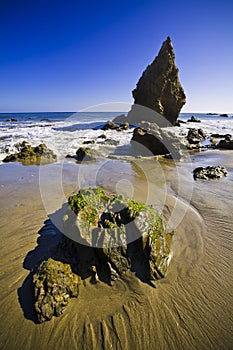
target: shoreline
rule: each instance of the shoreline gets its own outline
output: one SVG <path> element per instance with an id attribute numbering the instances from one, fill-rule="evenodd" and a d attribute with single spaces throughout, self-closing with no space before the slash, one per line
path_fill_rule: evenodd
<path id="1" fill-rule="evenodd" d="M 55 348 L 102 349 L 102 343 L 107 349 L 112 343 L 114 348 L 123 347 L 131 350 L 133 345 L 139 349 L 159 349 L 163 347 L 194 349 L 199 348 L 228 349 L 232 338 L 230 331 L 230 322 L 232 299 L 230 294 L 232 259 L 232 237 L 233 225 L 231 221 L 233 202 L 232 186 L 233 178 L 233 151 L 208 151 L 190 156 L 190 161 L 177 162 L 175 168 L 168 160 L 156 165 L 161 174 L 158 186 L 153 189 L 164 195 L 157 197 L 157 205 L 164 205 L 164 214 L 169 216 L 174 206 L 184 216 L 178 224 L 173 241 L 173 255 L 166 277 L 158 282 L 158 288 L 154 289 L 141 282 L 130 273 L 111 287 L 102 284 L 81 286 L 80 298 L 71 300 L 63 316 L 41 324 L 36 324 L 31 320 L 27 302 L 30 268 L 54 241 L 53 231 L 48 221 L 47 213 L 42 202 L 39 184 L 39 167 L 31 166 L 26 167 L 18 164 L 7 164 L 0 167 L 1 179 L 1 236 L 2 240 L 1 255 L 1 348 L 10 350 L 22 347 L 26 349 L 45 347 L 49 349 Z M 108 161 L 101 169 L 98 180 L 110 191 L 119 173 L 126 181 L 121 188 L 127 187 L 129 183 L 137 185 L 136 191 L 138 198 L 150 200 L 144 193 L 148 192 L 147 179 L 153 185 L 154 178 L 149 177 L 151 166 L 149 161 L 143 166 L 133 167 L 127 162 Z M 224 162 L 229 169 L 228 177 L 217 181 L 206 182 L 202 181 L 192 182 L 192 167 L 204 163 Z M 67 195 L 77 187 L 77 177 L 73 170 L 79 167 L 65 164 L 62 173 L 64 192 Z M 58 168 L 58 164 L 41 167 L 49 170 L 46 178 L 47 184 L 54 191 L 53 184 Z M 191 180 L 193 187 L 191 205 L 189 205 L 190 186 Z M 115 177 L 107 181 L 109 174 L 113 174 L 112 165 L 116 171 Z M 55 194 L 51 210 L 57 199 Z M 165 197 L 163 183 L 166 182 Z M 142 188 L 147 189 L 143 194 Z M 145 160 L 138 160 L 139 164 Z"/>

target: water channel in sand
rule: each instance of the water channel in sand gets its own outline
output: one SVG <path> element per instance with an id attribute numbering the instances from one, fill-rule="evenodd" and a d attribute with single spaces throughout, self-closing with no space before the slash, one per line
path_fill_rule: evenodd
<path id="1" fill-rule="evenodd" d="M 166 161 L 159 163 L 152 160 L 111 160 L 102 163 L 90 165 L 85 169 L 73 164 L 55 165 L 40 167 L 26 167 L 16 164 L 8 164 L 0 167 L 1 181 L 0 214 L 1 245 L 0 250 L 1 266 L 0 277 L 1 281 L 0 318 L 0 349 L 7 349 L 118 349 L 231 349 L 232 339 L 232 311 L 233 225 L 232 221 L 233 205 L 233 152 L 215 152 L 211 151 L 194 155 L 190 158 L 176 164 Z M 59 233 L 48 218 L 47 214 L 53 214 L 62 207 L 67 195 L 82 185 L 102 185 L 105 190 L 122 192 L 139 200 L 155 205 L 168 219 L 168 229 L 175 228 L 172 248 L 173 254 L 166 277 L 158 282 L 158 288 L 154 289 L 143 283 L 130 273 L 111 287 L 104 284 L 90 285 L 88 281 L 80 287 L 80 298 L 71 300 L 63 316 L 41 324 L 36 324 L 31 307 L 30 270 L 44 258 L 49 256 L 51 248 L 59 237 Z M 192 181 L 192 170 L 198 165 L 226 165 L 229 173 L 228 177 L 219 181 Z"/>

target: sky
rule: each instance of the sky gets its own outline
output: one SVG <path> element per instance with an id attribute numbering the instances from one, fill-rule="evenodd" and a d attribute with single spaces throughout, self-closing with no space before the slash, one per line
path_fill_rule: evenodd
<path id="1" fill-rule="evenodd" d="M 121 109 L 120 101 L 130 105 L 133 101 L 132 91 L 145 68 L 153 61 L 165 39 L 170 36 L 174 47 L 176 64 L 179 69 L 179 77 L 186 94 L 187 101 L 181 112 L 202 112 L 233 113 L 233 1 L 187 0 L 168 1 L 160 0 L 100 0 L 96 1 L 64 0 L 0 0 L 0 112 L 67 111 L 79 111 L 91 107 L 98 110 L 98 104 L 109 110 L 112 102 L 116 111 Z"/>

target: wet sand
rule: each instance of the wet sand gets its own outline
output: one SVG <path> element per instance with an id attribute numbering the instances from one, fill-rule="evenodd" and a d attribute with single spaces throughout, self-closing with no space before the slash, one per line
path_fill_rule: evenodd
<path id="1" fill-rule="evenodd" d="M 80 167 L 68 164 L 61 167 L 57 164 L 41 167 L 26 167 L 16 164 L 7 164 L 0 167 L 1 190 L 0 203 L 0 232 L 1 236 L 0 259 L 1 266 L 0 275 L 1 284 L 0 315 L 0 349 L 7 349 L 144 349 L 231 349 L 233 341 L 232 317 L 233 311 L 232 281 L 233 255 L 233 152 L 210 151 L 203 153 L 197 153 L 185 160 L 174 165 L 169 161 L 157 162 L 139 159 L 133 162 L 111 161 L 90 166 L 80 172 Z M 155 205 L 166 217 L 170 227 L 175 229 L 172 248 L 173 254 L 166 277 L 158 282 L 158 287 L 154 289 L 139 280 L 131 273 L 127 273 L 123 280 L 117 282 L 111 287 L 101 283 L 92 286 L 88 280 L 80 286 L 80 298 L 71 300 L 63 316 L 41 324 L 37 324 L 32 309 L 30 270 L 43 259 L 50 256 L 50 250 L 60 237 L 48 218 L 48 214 L 52 214 L 60 209 L 68 194 L 76 189 L 81 184 L 101 184 L 106 190 L 119 191 Z M 192 181 L 192 169 L 199 165 L 225 165 L 229 173 L 228 177 L 217 181 Z"/>

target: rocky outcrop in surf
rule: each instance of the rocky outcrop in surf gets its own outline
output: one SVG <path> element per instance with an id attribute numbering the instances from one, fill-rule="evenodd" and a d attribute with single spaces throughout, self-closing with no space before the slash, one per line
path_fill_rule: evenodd
<path id="1" fill-rule="evenodd" d="M 174 159 L 180 159 L 182 155 L 182 150 L 186 147 L 178 139 L 170 133 L 168 129 L 161 129 L 157 124 L 153 123 L 145 122 L 140 122 L 139 127 L 134 130 L 133 136 L 131 140 L 131 144 L 135 153 L 138 155 L 148 156 L 157 155 L 169 155 Z"/>
<path id="2" fill-rule="evenodd" d="M 35 147 L 33 147 L 25 141 L 20 144 L 18 144 L 19 153 L 10 154 L 3 159 L 3 162 L 22 162 L 22 164 L 27 165 L 35 164 L 37 165 L 51 163 L 56 161 L 58 157 L 54 154 L 52 150 L 48 149 L 46 145 L 45 144 L 41 144 Z"/>

